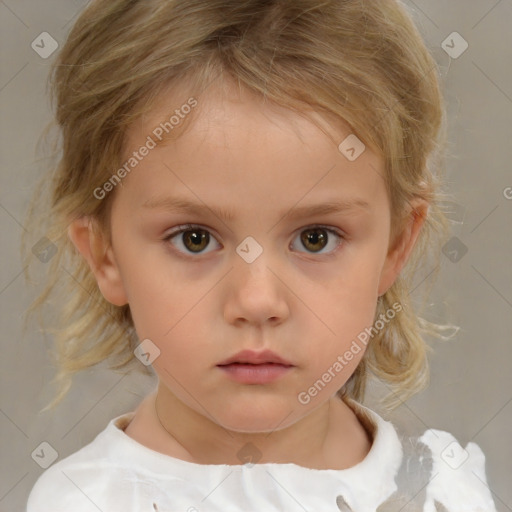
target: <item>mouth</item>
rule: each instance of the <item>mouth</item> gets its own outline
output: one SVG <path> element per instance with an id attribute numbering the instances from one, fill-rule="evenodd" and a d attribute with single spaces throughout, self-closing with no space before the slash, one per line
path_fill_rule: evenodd
<path id="1" fill-rule="evenodd" d="M 278 379 L 288 373 L 294 368 L 294 365 L 290 362 L 270 351 L 257 352 L 251 351 L 243 351 L 216 365 L 229 379 L 245 384 L 265 384 Z"/>
<path id="2" fill-rule="evenodd" d="M 269 350 L 258 352 L 248 350 L 244 350 L 239 352 L 233 356 L 217 364 L 217 366 L 224 366 L 234 364 L 257 365 L 264 365 L 273 364 L 285 366 L 294 366 L 293 364 L 280 356 Z"/>

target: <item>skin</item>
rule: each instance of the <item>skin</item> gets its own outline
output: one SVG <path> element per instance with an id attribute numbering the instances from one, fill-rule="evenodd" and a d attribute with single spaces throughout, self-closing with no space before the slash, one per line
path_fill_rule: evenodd
<path id="1" fill-rule="evenodd" d="M 262 103 L 261 99 L 226 83 L 223 90 L 212 86 L 199 99 L 192 122 L 179 137 L 152 150 L 115 190 L 111 217 L 112 241 L 93 232 L 88 218 L 77 219 L 69 228 L 69 237 L 91 266 L 105 299 L 118 306 L 129 304 L 139 339 L 149 338 L 162 352 L 152 365 L 158 376 L 158 387 L 140 405 L 125 433 L 149 448 L 187 461 L 205 464 L 242 464 L 236 453 L 250 441 L 262 453 L 258 462 L 290 462 L 315 469 L 345 469 L 363 460 L 371 446 L 371 439 L 349 406 L 334 395 L 355 370 L 365 351 L 361 350 L 307 405 L 296 399 L 319 379 L 365 328 L 373 324 L 377 300 L 391 286 L 409 257 L 427 213 L 428 204 L 416 199 L 396 244 L 390 245 L 390 207 L 383 179 L 383 160 L 368 149 L 352 163 L 336 147 L 351 133 L 345 127 L 316 116 L 329 129 L 328 135 L 308 119 L 283 108 Z M 248 385 L 231 381 L 216 365 L 244 348 L 259 351 L 268 348 L 294 364 L 294 368 L 284 376 L 268 384 Z M 178 196 L 217 209 L 233 211 L 233 218 L 224 220 L 211 213 L 180 213 L 143 207 L 146 201 L 157 196 Z M 130 129 L 127 148 L 135 149 L 182 99 L 165 92 L 152 113 Z M 369 202 L 369 208 L 294 218 L 295 208 L 357 197 Z M 167 241 L 165 237 L 185 223 L 196 224 L 211 235 L 201 254 L 192 252 L 182 233 Z M 264 249 L 261 255 L 248 264 L 235 250 L 250 235 Z M 300 234 L 317 224 L 328 245 L 303 246 Z M 155 415 L 155 399 L 163 426 Z"/>

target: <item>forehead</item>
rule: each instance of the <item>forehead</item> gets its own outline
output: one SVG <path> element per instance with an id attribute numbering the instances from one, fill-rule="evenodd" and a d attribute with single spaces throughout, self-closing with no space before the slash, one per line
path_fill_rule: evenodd
<path id="1" fill-rule="evenodd" d="M 219 196 L 232 194 L 257 195 L 266 202 L 274 195 L 274 199 L 286 193 L 292 199 L 308 194 L 312 198 L 334 187 L 350 192 L 364 190 L 369 199 L 383 185 L 382 160 L 367 148 L 355 161 L 349 161 L 337 148 L 352 132 L 344 123 L 314 112 L 300 113 L 266 101 L 262 97 L 227 82 L 213 83 L 203 94 L 196 95 L 185 87 L 170 89 L 161 93 L 150 112 L 136 123 L 128 133 L 126 158 L 150 136 L 158 145 L 138 166 L 138 172 L 130 174 L 129 181 L 136 182 L 139 195 L 149 192 L 148 188 L 161 187 L 165 179 L 174 188 L 186 189 L 189 183 L 195 190 L 183 190 L 189 194 L 200 191 L 210 195 L 215 191 Z M 160 133 L 164 140 L 160 143 L 157 137 Z"/>
<path id="2" fill-rule="evenodd" d="M 277 104 L 246 88 L 235 85 L 232 80 L 223 80 L 217 79 L 202 92 L 198 92 L 192 87 L 187 87 L 186 82 L 181 82 L 165 89 L 153 100 L 150 110 L 133 124 L 128 132 L 128 141 L 133 144 L 139 139 L 159 129 L 163 132 L 157 142 L 173 142 L 188 132 L 192 124 L 194 135 L 208 134 L 208 139 L 212 142 L 217 138 L 218 143 L 226 141 L 227 132 L 231 127 L 236 133 L 241 126 L 245 129 L 237 135 L 248 134 L 254 136 L 257 132 L 260 139 L 263 131 L 273 132 L 287 130 L 292 130 L 298 138 L 304 135 L 303 142 L 307 142 L 318 128 L 314 129 L 312 121 L 324 130 L 324 137 L 330 138 L 333 144 L 337 144 L 341 132 L 351 133 L 349 127 L 343 120 L 327 114 L 319 115 L 312 107 L 305 106 L 298 112 Z"/>

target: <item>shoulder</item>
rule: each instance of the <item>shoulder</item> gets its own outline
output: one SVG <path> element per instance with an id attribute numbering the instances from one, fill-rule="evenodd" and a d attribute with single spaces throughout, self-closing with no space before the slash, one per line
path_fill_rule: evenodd
<path id="1" fill-rule="evenodd" d="M 102 461 L 92 459 L 89 463 L 83 460 L 78 461 L 76 456 L 81 451 L 76 453 L 50 467 L 39 477 L 31 491 L 28 499 L 27 512 L 63 512 L 67 510 L 72 510 L 82 512 L 99 509 L 94 506 L 94 500 L 90 497 L 95 495 L 98 484 L 98 478 L 103 472 Z"/>
<path id="2" fill-rule="evenodd" d="M 131 477 L 131 470 L 122 466 L 109 457 L 110 449 L 116 449 L 109 444 L 112 440 L 108 433 L 116 419 L 90 443 L 74 453 L 54 464 L 41 474 L 30 492 L 27 504 L 27 512 L 85 512 L 103 510 L 116 511 L 122 509 L 117 506 L 113 506 L 120 494 L 126 500 L 127 483 Z"/>

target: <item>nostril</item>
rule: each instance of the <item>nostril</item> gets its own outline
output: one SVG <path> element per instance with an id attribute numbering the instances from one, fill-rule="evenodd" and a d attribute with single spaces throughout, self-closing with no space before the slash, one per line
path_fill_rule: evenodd
<path id="1" fill-rule="evenodd" d="M 336 503 L 340 511 L 341 512 L 353 512 L 352 509 L 347 503 L 343 497 L 344 496 L 339 495 L 336 499 Z"/>

